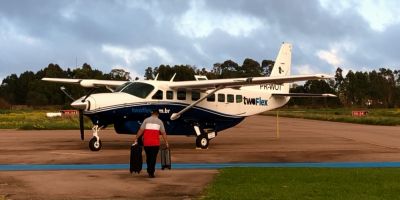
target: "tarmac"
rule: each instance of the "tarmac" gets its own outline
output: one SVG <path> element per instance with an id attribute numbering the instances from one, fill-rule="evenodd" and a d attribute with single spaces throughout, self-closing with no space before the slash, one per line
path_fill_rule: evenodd
<path id="1" fill-rule="evenodd" d="M 86 130 L 86 139 L 83 143 L 79 138 L 79 130 L 42 131 L 0 130 L 0 166 L 14 166 L 14 170 L 19 166 L 78 166 L 77 169 L 43 169 L 33 170 L 28 168 L 18 171 L 0 170 L 0 199 L 146 199 L 195 199 L 202 195 L 205 188 L 222 167 L 243 166 L 264 163 L 265 167 L 290 167 L 294 164 L 303 164 L 305 168 L 310 165 L 321 165 L 334 164 L 338 167 L 361 167 L 398 167 L 400 159 L 400 126 L 392 127 L 364 125 L 285 118 L 280 118 L 279 139 L 276 130 L 276 118 L 260 115 L 247 118 L 237 126 L 219 133 L 217 137 L 211 141 L 209 149 L 205 150 L 195 150 L 194 145 L 194 137 L 176 136 L 169 136 L 173 165 L 177 167 L 170 170 L 157 170 L 155 179 L 148 178 L 145 172 L 138 174 L 130 174 L 126 167 L 129 160 L 129 148 L 134 136 L 128 135 L 118 135 L 110 128 L 99 133 L 103 143 L 103 149 L 99 152 L 91 152 L 88 148 L 88 141 L 91 137 L 91 131 Z M 114 168 L 104 169 L 78 168 L 85 165 L 93 166 L 113 166 Z M 200 167 L 213 165 L 217 167 Z"/>

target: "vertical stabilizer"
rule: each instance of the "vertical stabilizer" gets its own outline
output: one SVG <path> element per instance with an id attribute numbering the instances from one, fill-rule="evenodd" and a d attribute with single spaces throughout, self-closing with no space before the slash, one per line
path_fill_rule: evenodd
<path id="1" fill-rule="evenodd" d="M 272 71 L 270 75 L 271 77 L 280 76 L 287 76 L 291 74 L 291 57 L 292 45 L 289 43 L 284 43 L 282 44 L 274 64 Z"/>
<path id="2" fill-rule="evenodd" d="M 270 77 L 285 76 L 289 76 L 291 73 L 291 60 L 292 44 L 288 43 L 283 43 L 280 49 L 274 64 Z M 282 85 L 282 89 L 278 92 L 284 93 L 288 93 L 290 88 L 290 84 L 289 83 L 285 83 L 283 84 Z"/>

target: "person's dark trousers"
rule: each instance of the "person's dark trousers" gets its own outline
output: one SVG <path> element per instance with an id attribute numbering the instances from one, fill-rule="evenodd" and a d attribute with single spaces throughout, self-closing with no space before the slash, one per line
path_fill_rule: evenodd
<path id="1" fill-rule="evenodd" d="M 159 146 L 144 146 L 144 148 L 146 155 L 147 171 L 150 176 L 154 176 L 155 168 L 157 157 L 158 152 L 159 150 Z"/>

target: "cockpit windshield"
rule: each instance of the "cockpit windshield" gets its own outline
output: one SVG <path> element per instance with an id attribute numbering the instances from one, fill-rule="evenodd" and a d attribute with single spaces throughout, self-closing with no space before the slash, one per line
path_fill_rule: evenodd
<path id="1" fill-rule="evenodd" d="M 129 82 L 127 82 L 117 87 L 114 91 L 115 92 L 119 92 L 123 89 L 132 82 L 127 81 Z"/>
<path id="2" fill-rule="evenodd" d="M 120 86 L 115 92 L 123 92 L 141 98 L 145 98 L 154 90 L 154 86 L 146 83 L 136 82 L 130 82 L 128 83 Z"/>

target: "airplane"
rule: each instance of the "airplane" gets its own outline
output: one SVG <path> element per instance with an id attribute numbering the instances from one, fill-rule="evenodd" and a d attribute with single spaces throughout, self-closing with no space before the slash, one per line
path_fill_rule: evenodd
<path id="1" fill-rule="evenodd" d="M 220 131 L 230 128 L 238 124 L 246 117 L 259 114 L 263 112 L 281 107 L 287 103 L 291 97 L 336 97 L 332 94 L 289 93 L 290 83 L 299 81 L 329 79 L 334 77 L 326 74 L 302 75 L 291 75 L 291 61 L 292 45 L 288 43 L 282 43 L 270 76 L 259 77 L 234 78 L 209 80 L 204 76 L 195 75 L 195 81 L 173 81 L 174 77 L 169 81 L 152 80 L 136 81 L 122 81 L 87 79 L 42 78 L 43 81 L 77 84 L 86 88 L 92 88 L 88 94 L 72 102 L 71 106 L 79 110 L 81 140 L 84 140 L 83 115 L 89 117 L 93 124 L 93 136 L 89 142 L 89 148 L 93 151 L 100 151 L 102 144 L 98 132 L 109 125 L 113 124 L 117 134 L 136 134 L 143 120 L 149 116 L 152 110 L 156 109 L 160 113 L 159 118 L 163 121 L 168 135 L 177 135 L 196 136 L 196 148 L 207 149 L 211 139 L 215 138 Z M 94 90 L 100 87 L 106 87 L 112 93 L 99 93 L 93 94 Z M 62 91 L 71 98 L 63 87 Z"/>

